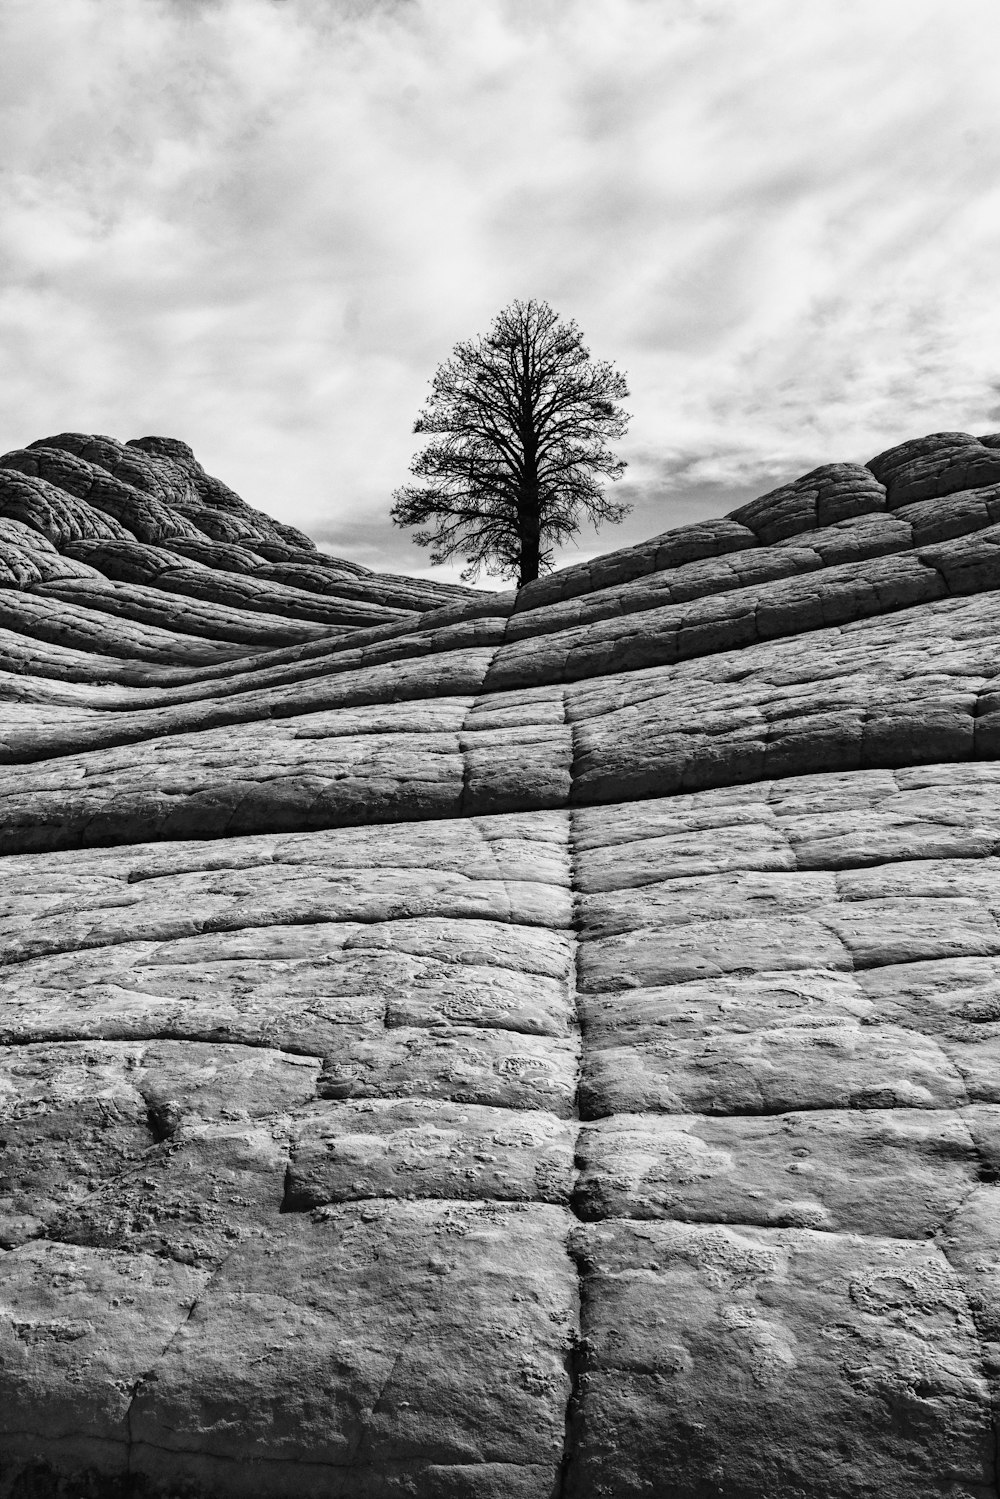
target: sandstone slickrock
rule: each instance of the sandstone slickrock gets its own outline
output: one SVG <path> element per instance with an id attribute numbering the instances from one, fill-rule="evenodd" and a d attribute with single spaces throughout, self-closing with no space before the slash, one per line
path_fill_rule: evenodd
<path id="1" fill-rule="evenodd" d="M 57 434 L 0 459 L 0 1499 L 973 1499 L 998 1493 L 995 1428 L 1000 1398 L 1000 436 L 942 432 L 898 446 L 868 464 L 828 464 L 720 519 L 680 528 L 508 593 L 487 593 L 370 573 L 244 503 L 176 440 Z"/>

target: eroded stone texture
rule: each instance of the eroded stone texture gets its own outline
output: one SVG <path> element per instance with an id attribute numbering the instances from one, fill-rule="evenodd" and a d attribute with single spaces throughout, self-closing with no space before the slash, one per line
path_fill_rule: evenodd
<path id="1" fill-rule="evenodd" d="M 249 1471 L 257 1493 L 318 1496 L 449 1492 L 491 1496 L 551 1491 L 561 1458 L 569 1383 L 566 1355 L 576 1320 L 577 1280 L 566 1254 L 564 1214 L 551 1207 L 385 1201 L 323 1208 L 310 1218 L 285 1217 L 265 1241 L 235 1250 L 208 1286 L 151 1377 L 139 1385 L 131 1414 L 132 1464 L 155 1481 L 196 1483 L 220 1494 L 244 1495 Z"/>
<path id="2" fill-rule="evenodd" d="M 575 1231 L 574 1244 L 583 1269 L 586 1345 L 581 1357 L 567 1493 L 649 1494 L 666 1477 L 666 1492 L 687 1497 L 709 1493 L 902 1496 L 992 1495 L 992 1436 L 980 1344 L 961 1280 L 939 1247 L 931 1244 L 827 1232 L 612 1222 Z"/>
<path id="3" fill-rule="evenodd" d="M 1000 1383 L 1000 435 L 932 434 L 861 464 L 829 464 L 739 509 L 498 595 L 381 576 L 325 554 L 206 474 L 184 443 L 64 433 L 0 458 L 0 1499 L 509 1499 L 805 1499 L 983 1499 L 996 1492 L 994 1416 Z"/>

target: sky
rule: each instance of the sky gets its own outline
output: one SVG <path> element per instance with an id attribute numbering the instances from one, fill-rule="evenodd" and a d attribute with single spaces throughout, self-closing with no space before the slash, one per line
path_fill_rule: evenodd
<path id="1" fill-rule="evenodd" d="M 616 492 L 635 507 L 622 527 L 582 534 L 569 562 L 732 507 L 823 462 L 864 460 L 896 442 L 934 430 L 1000 430 L 1000 122 L 996 82 L 1000 10 L 993 0 L 319 0 L 0 0 L 0 452 L 62 430 L 179 437 L 250 502 L 306 530 L 326 549 L 378 568 L 428 575 L 427 557 L 387 516 L 419 441 L 411 430 L 437 365 L 514 298 L 540 297 L 581 326 L 591 352 L 627 372 L 632 422 L 619 451 L 630 465 Z"/>

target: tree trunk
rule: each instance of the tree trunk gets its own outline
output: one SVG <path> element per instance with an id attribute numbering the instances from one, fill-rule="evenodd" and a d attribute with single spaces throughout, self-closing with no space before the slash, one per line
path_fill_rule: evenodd
<path id="1" fill-rule="evenodd" d="M 537 466 L 537 436 L 534 426 L 534 414 L 529 405 L 522 428 L 522 445 L 524 469 L 518 497 L 519 571 L 518 587 L 523 587 L 538 577 L 541 552 L 541 519 L 540 488 Z"/>
<path id="2" fill-rule="evenodd" d="M 519 572 L 518 585 L 519 589 L 539 576 L 541 546 L 539 505 L 536 498 L 528 495 L 518 504 L 518 519 L 519 551 L 518 560 Z"/>
<path id="3" fill-rule="evenodd" d="M 519 573 L 518 586 L 523 587 L 538 577 L 540 564 L 540 542 L 539 529 L 536 515 L 533 526 L 530 521 L 521 528 L 519 562 Z"/>

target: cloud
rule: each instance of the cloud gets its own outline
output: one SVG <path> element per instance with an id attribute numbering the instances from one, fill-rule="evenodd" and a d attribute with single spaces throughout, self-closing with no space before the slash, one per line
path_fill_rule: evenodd
<path id="1" fill-rule="evenodd" d="M 0 223 L 0 445 L 15 446 L 60 428 L 179 435 L 250 500 L 372 564 L 422 570 L 426 558 L 387 525 L 388 498 L 414 451 L 410 428 L 436 363 L 515 295 L 540 295 L 581 324 L 595 353 L 629 370 L 634 418 L 625 448 L 636 514 L 626 530 L 583 539 L 593 549 L 733 504 L 822 460 L 861 458 L 919 431 L 998 425 L 1000 137 L 994 104 L 993 0 L 843 0 L 835 7 L 802 6 L 799 0 L 476 0 L 354 0 L 6 0 L 0 40 L 4 214 Z"/>

